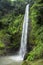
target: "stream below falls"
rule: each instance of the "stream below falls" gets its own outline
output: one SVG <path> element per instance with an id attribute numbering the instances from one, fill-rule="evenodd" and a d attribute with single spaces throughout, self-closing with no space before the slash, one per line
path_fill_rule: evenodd
<path id="1" fill-rule="evenodd" d="M 15 56 L 3 56 L 5 57 L 0 57 L 0 65 L 22 65 L 22 61 L 23 63 L 22 59 L 20 60 L 21 57 L 17 56 L 19 57 Z"/>

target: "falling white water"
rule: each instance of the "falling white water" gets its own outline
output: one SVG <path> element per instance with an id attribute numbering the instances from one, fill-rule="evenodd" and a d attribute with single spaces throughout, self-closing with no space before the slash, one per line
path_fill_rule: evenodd
<path id="1" fill-rule="evenodd" d="M 26 53 L 26 49 L 27 41 L 27 37 L 28 27 L 28 23 L 29 19 L 28 21 L 29 9 L 29 3 L 26 7 L 24 18 L 23 27 L 21 40 L 21 45 L 20 49 L 19 54 L 20 55 L 24 58 L 24 56 Z"/>
<path id="2" fill-rule="evenodd" d="M 29 17 L 28 19 L 29 11 L 29 3 L 26 7 L 24 18 L 23 27 L 22 33 L 21 42 L 19 53 L 18 55 L 10 57 L 10 59 L 17 61 L 22 61 L 23 60 L 26 53 L 27 40 L 27 35 L 28 29 L 28 25 Z"/>

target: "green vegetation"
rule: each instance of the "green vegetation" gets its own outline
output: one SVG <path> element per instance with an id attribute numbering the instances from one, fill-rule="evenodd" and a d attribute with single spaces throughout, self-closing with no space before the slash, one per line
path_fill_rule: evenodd
<path id="1" fill-rule="evenodd" d="M 34 3 L 30 9 L 30 15 L 31 23 L 30 21 L 31 26 L 30 24 L 31 28 L 29 39 L 29 42 L 31 47 L 31 51 L 28 53 L 27 60 L 31 60 L 30 61 L 38 59 L 43 58 L 43 15 L 42 17 L 43 13 L 43 7 L 42 9 L 43 5 L 42 3 L 36 3 L 35 5 Z"/>
<path id="2" fill-rule="evenodd" d="M 7 0 L 2 0 L 0 1 L 0 55 L 7 54 L 7 53 L 10 53 L 10 52 L 13 53 L 14 51 L 18 51 L 20 46 L 20 40 L 21 40 L 22 24 L 23 23 L 23 18 L 24 18 L 23 16 L 24 16 L 25 6 L 27 5 L 24 3 L 23 2 L 21 3 L 21 1 L 16 1 L 14 2 L 15 4 L 13 4 L 13 6 L 10 4 L 10 1 Z M 22 10 L 22 9 L 21 5 L 24 5 Z M 19 3 L 21 3 L 20 5 Z M 23 11 L 21 12 L 21 10 Z M 12 51 L 12 49 L 14 50 Z M 2 3 L 3 3 L 3 4 Z M 24 11 L 23 10 L 24 10 Z"/>
<path id="3" fill-rule="evenodd" d="M 24 16 L 20 14 L 19 16 L 15 16 L 17 17 L 15 18 L 11 16 L 11 20 L 10 17 L 7 13 L 6 17 L 2 17 L 0 20 L 2 24 L 2 26 L 0 30 L 0 48 L 4 48 L 3 47 L 7 49 L 9 48 L 9 49 L 14 47 L 16 50 L 18 48 L 20 44 L 20 40 L 22 28 L 23 17 Z M 9 17 L 9 21 L 8 19 Z M 17 39 L 17 37 L 18 37 L 18 38 Z M 6 48 L 6 46 L 7 46 L 7 47 Z"/>
<path id="4" fill-rule="evenodd" d="M 22 65 L 43 65 L 43 59 L 39 59 L 35 61 L 24 61 Z"/>

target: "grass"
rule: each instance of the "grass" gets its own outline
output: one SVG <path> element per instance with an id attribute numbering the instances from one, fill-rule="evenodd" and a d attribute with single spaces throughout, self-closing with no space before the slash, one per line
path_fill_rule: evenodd
<path id="1" fill-rule="evenodd" d="M 39 60 L 31 61 L 24 61 L 22 65 L 43 65 L 43 59 L 37 59 Z"/>

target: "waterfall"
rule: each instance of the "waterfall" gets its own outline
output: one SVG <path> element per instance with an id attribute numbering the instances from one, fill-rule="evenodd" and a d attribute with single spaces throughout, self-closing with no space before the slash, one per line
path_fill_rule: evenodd
<path id="1" fill-rule="evenodd" d="M 28 29 L 28 25 L 29 17 L 28 19 L 29 11 L 29 3 L 26 7 L 24 18 L 23 25 L 22 34 L 21 39 L 21 43 L 19 53 L 18 55 L 10 57 L 10 59 L 12 59 L 16 61 L 20 61 L 23 60 L 26 53 L 27 40 L 27 35 Z"/>
<path id="2" fill-rule="evenodd" d="M 19 54 L 20 55 L 24 57 L 24 56 L 26 53 L 26 48 L 27 42 L 27 38 L 28 26 L 28 21 L 29 9 L 29 3 L 26 7 L 24 18 L 23 27 L 21 40 L 21 44 Z"/>

